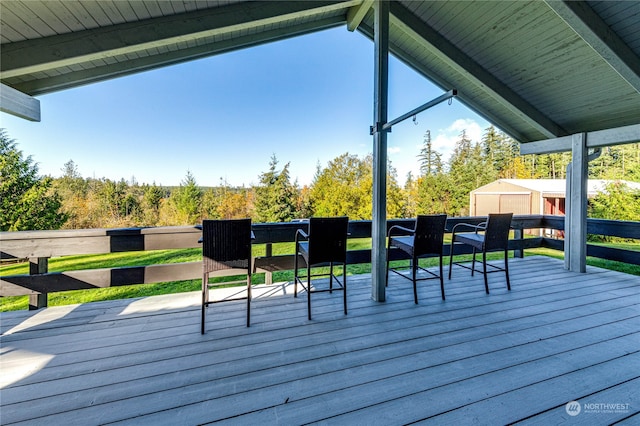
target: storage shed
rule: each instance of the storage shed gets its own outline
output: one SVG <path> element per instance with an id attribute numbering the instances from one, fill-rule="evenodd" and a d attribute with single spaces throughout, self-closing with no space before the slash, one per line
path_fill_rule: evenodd
<path id="1" fill-rule="evenodd" d="M 558 215 L 565 215 L 565 203 L 566 181 L 562 179 L 499 179 L 470 192 L 470 216 L 484 216 L 489 213 L 512 212 L 517 215 L 537 214 Z M 587 196 L 590 198 L 603 191 L 608 184 L 615 182 L 610 180 L 588 180 Z M 620 181 L 629 187 L 640 190 L 640 183 L 627 181 Z"/>

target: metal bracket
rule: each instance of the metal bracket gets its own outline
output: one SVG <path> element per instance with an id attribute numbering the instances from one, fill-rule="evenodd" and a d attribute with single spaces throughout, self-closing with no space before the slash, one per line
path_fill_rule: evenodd
<path id="1" fill-rule="evenodd" d="M 370 135 L 374 135 L 376 133 L 382 132 L 384 131 L 390 133 L 391 131 L 391 127 L 384 127 L 388 124 L 384 123 L 376 122 L 375 126 L 370 126 Z"/>
<path id="2" fill-rule="evenodd" d="M 598 158 L 599 158 L 602 153 L 602 151 L 600 147 L 596 147 L 589 155 L 588 153 L 588 160 L 586 161 L 590 162 Z"/>

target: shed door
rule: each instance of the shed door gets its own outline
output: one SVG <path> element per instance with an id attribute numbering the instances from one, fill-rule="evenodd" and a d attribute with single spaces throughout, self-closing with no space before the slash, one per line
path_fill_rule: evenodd
<path id="1" fill-rule="evenodd" d="M 489 194 L 477 193 L 474 198 L 475 204 L 475 211 L 471 214 L 478 216 L 487 216 L 488 213 L 495 213 L 499 209 L 500 201 L 500 194 Z"/>
<path id="2" fill-rule="evenodd" d="M 527 215 L 531 214 L 531 194 L 501 194 L 500 197 L 500 213 L 509 212 L 513 212 L 514 215 Z"/>

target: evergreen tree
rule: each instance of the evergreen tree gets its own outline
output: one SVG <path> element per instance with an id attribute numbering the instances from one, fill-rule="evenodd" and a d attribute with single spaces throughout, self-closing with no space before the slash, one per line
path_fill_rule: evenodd
<path id="1" fill-rule="evenodd" d="M 432 146 L 431 135 L 428 129 L 425 134 L 422 147 L 418 156 L 420 167 L 420 171 L 422 175 L 434 175 L 442 171 L 443 164 L 442 166 L 441 154 L 434 150 Z"/>
<path id="2" fill-rule="evenodd" d="M 536 178 L 557 179 L 564 179 L 566 176 L 566 169 L 571 160 L 571 153 L 553 153 L 551 154 L 538 154 L 535 163 L 535 174 Z"/>
<path id="3" fill-rule="evenodd" d="M 469 212 L 469 195 L 472 190 L 478 187 L 489 183 L 497 178 L 497 173 L 490 161 L 483 153 L 482 147 L 478 144 L 472 145 L 471 141 L 463 129 L 460 135 L 449 163 L 449 184 L 448 191 L 450 195 L 448 214 L 456 216 L 466 216 Z"/>
<path id="4" fill-rule="evenodd" d="M 640 181 L 640 143 L 635 144 L 621 145 L 604 148 L 600 156 L 589 164 L 589 174 L 590 178 L 617 180 L 623 180 Z"/>
<path id="5" fill-rule="evenodd" d="M 421 176 L 416 183 L 416 210 L 415 214 L 437 214 L 446 213 L 450 215 L 455 215 L 452 206 L 456 204 L 453 199 L 454 194 L 452 189 L 453 184 L 448 173 L 440 173 L 436 175 Z"/>
<path id="6" fill-rule="evenodd" d="M 100 226 L 109 227 L 113 227 L 122 226 L 127 212 L 127 208 L 125 200 L 127 193 L 127 183 L 122 179 L 117 182 L 112 181 L 109 179 L 104 179 L 97 194 L 99 202 L 100 210 L 106 221 Z"/>
<path id="7" fill-rule="evenodd" d="M 165 221 L 169 218 L 169 224 L 176 225 L 192 225 L 201 221 L 200 210 L 202 192 L 191 172 L 187 171 L 186 177 L 180 184 L 179 188 L 172 192 L 169 198 L 168 207 L 169 211 L 168 218 L 165 216 Z"/>
<path id="8" fill-rule="evenodd" d="M 88 189 L 87 183 L 80 174 L 76 165 L 73 160 L 69 160 L 63 167 L 61 170 L 63 173 L 61 178 L 57 180 L 56 184 L 58 191 L 63 198 L 82 198 L 86 197 Z"/>
<path id="9" fill-rule="evenodd" d="M 260 175 L 260 185 L 255 188 L 256 199 L 255 200 L 255 217 L 258 222 L 282 222 L 289 221 L 297 216 L 296 209 L 297 189 L 290 183 L 289 166 L 288 162 L 281 171 L 277 170 L 278 161 L 275 155 L 272 155 L 269 165 L 269 170 Z"/>
<path id="10" fill-rule="evenodd" d="M 407 216 L 413 217 L 419 214 L 430 214 L 447 213 L 451 211 L 452 199 L 452 195 L 450 174 L 444 172 L 441 160 L 441 154 L 430 147 L 430 134 L 427 134 L 425 140 L 425 147 L 422 151 L 429 157 L 433 159 L 432 163 L 435 167 L 420 168 L 422 173 L 414 183 L 412 180 L 412 175 L 408 175 L 407 184 L 404 189 L 408 192 L 407 212 Z M 463 140 L 457 146 L 459 156 L 465 156 L 464 151 L 471 147 L 466 145 L 467 141 Z M 466 131 L 464 134 L 466 140 Z"/>
<path id="11" fill-rule="evenodd" d="M 500 178 L 515 178 L 516 173 L 515 168 L 515 159 L 519 156 L 518 151 L 519 150 L 517 142 L 502 132 L 498 131 L 493 125 L 486 129 L 481 142 L 483 153 L 487 162 Z"/>
<path id="12" fill-rule="evenodd" d="M 162 200 L 167 196 L 165 191 L 154 183 L 151 185 L 146 185 L 143 187 L 142 204 L 141 206 L 143 211 L 142 215 L 143 219 L 142 226 L 156 226 L 159 220 L 159 216 Z"/>
<path id="13" fill-rule="evenodd" d="M 39 177 L 38 168 L 30 156 L 24 158 L 15 141 L 10 138 L 4 129 L 0 129 L 0 230 L 5 231 L 36 230 L 58 229 L 65 223 L 67 216 L 61 212 L 61 200 L 59 195 L 52 187 L 52 179 L 48 177 Z"/>

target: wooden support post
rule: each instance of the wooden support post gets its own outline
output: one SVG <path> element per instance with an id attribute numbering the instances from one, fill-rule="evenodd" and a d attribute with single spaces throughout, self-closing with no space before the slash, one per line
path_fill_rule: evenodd
<path id="1" fill-rule="evenodd" d="M 581 133 L 572 135 L 572 163 L 567 167 L 566 192 L 565 245 L 565 268 L 571 271 L 585 273 L 586 269 L 587 188 L 588 180 L 588 168 L 587 133 Z"/>
<path id="2" fill-rule="evenodd" d="M 31 275 L 44 274 L 48 272 L 48 258 L 29 258 L 29 274 Z M 48 303 L 48 293 L 35 293 L 29 295 L 29 310 L 36 310 L 42 308 L 47 307 Z"/>
<path id="3" fill-rule="evenodd" d="M 523 227 L 519 227 L 514 230 L 514 239 L 519 240 L 523 240 L 524 236 Z M 517 258 L 523 258 L 524 256 L 524 250 L 522 249 L 516 249 L 518 250 L 514 250 L 514 257 Z"/>
<path id="4" fill-rule="evenodd" d="M 270 286 L 273 282 L 273 275 L 272 271 L 267 271 L 265 274 L 265 284 Z M 272 243 L 266 243 L 265 250 L 266 250 L 265 255 L 267 258 L 272 256 Z"/>
<path id="5" fill-rule="evenodd" d="M 387 161 L 387 132 L 381 128 L 387 122 L 388 108 L 388 47 L 389 25 L 389 2 L 385 0 L 376 0 L 375 7 L 374 37 L 375 51 L 374 86 L 374 114 L 373 143 L 373 201 L 372 224 L 372 297 L 375 301 L 384 302 L 386 298 L 385 290 L 386 284 L 386 183 Z"/>

